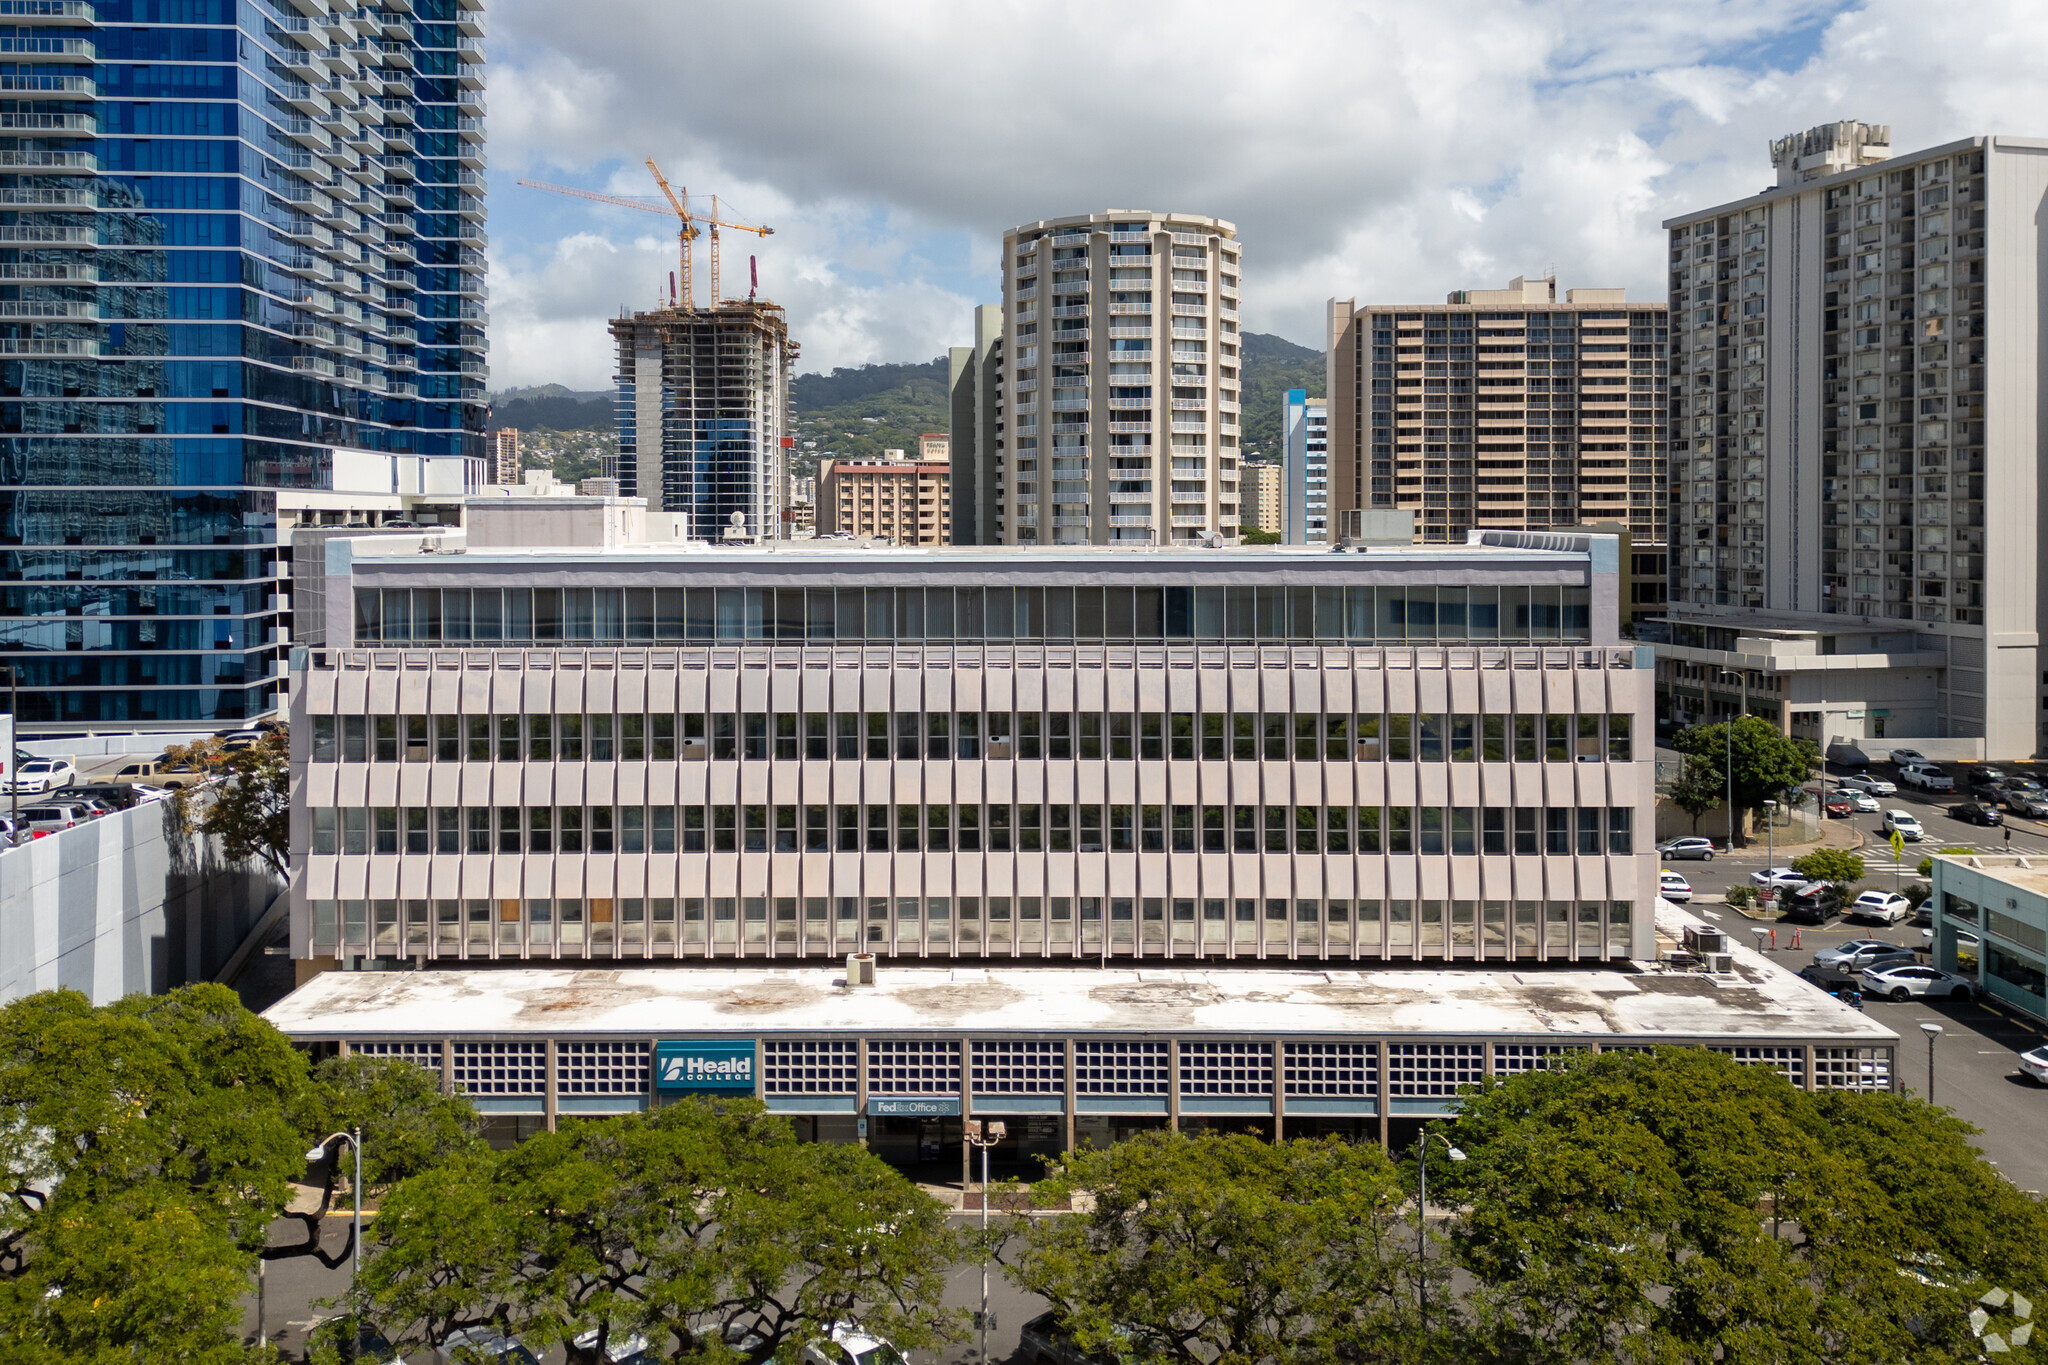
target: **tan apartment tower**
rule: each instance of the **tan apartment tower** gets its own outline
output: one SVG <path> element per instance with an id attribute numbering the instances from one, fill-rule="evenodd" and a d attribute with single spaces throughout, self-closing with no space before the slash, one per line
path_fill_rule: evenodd
<path id="1" fill-rule="evenodd" d="M 515 428 L 501 428 L 491 433 L 491 483 L 500 486 L 519 486 L 521 479 L 520 430 Z"/>
<path id="2" fill-rule="evenodd" d="M 1240 251 L 1233 224 L 1218 219 L 1153 212 L 1116 210 L 1025 224 L 1004 235 L 1002 341 L 995 378 L 996 411 L 988 445 L 977 449 L 976 488 L 986 488 L 993 515 L 979 542 L 1017 545 L 1147 544 L 1192 541 L 1215 531 L 1234 538 L 1240 523 L 1237 472 L 1241 410 L 1239 341 Z"/>
<path id="3" fill-rule="evenodd" d="M 1242 521 L 1243 528 L 1278 534 L 1283 531 L 1283 469 L 1280 464 L 1271 462 L 1248 462 L 1241 467 Z"/>
<path id="4" fill-rule="evenodd" d="M 949 463 L 882 459 L 878 461 L 834 461 L 824 464 L 818 481 L 820 530 L 843 534 L 876 537 L 897 545 L 933 545 L 950 543 Z"/>
<path id="5" fill-rule="evenodd" d="M 793 444 L 789 386 L 799 347 L 790 339 L 783 309 L 766 301 L 725 300 L 706 310 L 667 308 L 612 319 L 609 329 L 618 347 L 618 405 L 622 415 L 617 472 L 622 496 L 647 498 L 650 510 L 687 513 L 693 538 L 718 540 L 736 531 L 747 537 L 776 539 L 786 534 L 787 455 Z"/>
<path id="6" fill-rule="evenodd" d="M 1351 299 L 1330 301 L 1328 358 L 1329 490 L 1333 535 L 1346 536 L 1359 508 L 1413 509 L 1420 541 L 1462 543 L 1470 530 L 1564 528 L 1598 520 L 1623 523 L 1639 549 L 1665 544 L 1662 486 L 1667 454 L 1667 305 L 1627 302 L 1620 289 L 1572 289 L 1559 302 L 1555 279 L 1516 279 L 1504 290 L 1453 291 L 1444 305 L 1359 305 Z"/>

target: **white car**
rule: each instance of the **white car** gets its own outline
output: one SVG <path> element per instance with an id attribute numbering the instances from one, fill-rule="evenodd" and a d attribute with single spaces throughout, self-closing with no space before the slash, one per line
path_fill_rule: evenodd
<path id="1" fill-rule="evenodd" d="M 28 759 L 19 764 L 12 780 L 5 784 L 4 791 L 20 793 L 42 793 L 56 790 L 69 785 L 76 780 L 76 769 L 68 759 Z"/>
<path id="2" fill-rule="evenodd" d="M 1867 993 L 1899 1001 L 1917 997 L 1942 997 L 1968 1000 L 1975 992 L 1975 984 L 1970 979 L 1929 966 L 1911 965 L 1876 968 L 1861 973 Z"/>
<path id="3" fill-rule="evenodd" d="M 132 784 L 131 789 L 137 799 L 137 804 L 166 799 L 174 793 L 170 789 L 138 783 Z"/>
<path id="4" fill-rule="evenodd" d="M 1925 838 L 1925 833 L 1919 821 L 1910 813 L 1901 809 L 1892 809 L 1885 812 L 1881 821 L 1881 831 L 1887 834 L 1898 832 L 1906 842 L 1918 842 Z"/>
<path id="5" fill-rule="evenodd" d="M 2048 1085 L 2048 1046 L 2041 1046 L 2019 1055 L 2019 1070 L 2038 1084 Z"/>
<path id="6" fill-rule="evenodd" d="M 1811 878 L 1787 866 L 1771 868 L 1767 868 L 1751 874 L 1749 879 L 1752 884 L 1760 888 L 1796 889 L 1809 883 Z"/>
<path id="7" fill-rule="evenodd" d="M 1889 751 L 1890 761 L 1896 765 L 1923 764 L 1930 762 L 1926 756 L 1918 750 L 1910 748 L 1896 748 Z"/>
<path id="8" fill-rule="evenodd" d="M 1686 904 L 1692 899 L 1693 891 L 1688 881 L 1681 875 L 1667 870 L 1660 872 L 1660 897 L 1675 904 Z"/>
<path id="9" fill-rule="evenodd" d="M 1958 929 L 1955 934 L 1957 950 L 1974 954 L 1980 949 L 1981 942 L 1977 936 L 1969 932 Z M 1931 951 L 1934 941 L 1934 930 L 1930 927 L 1924 927 L 1921 931 L 1922 942 Z"/>
<path id="10" fill-rule="evenodd" d="M 1855 811 L 1861 813 L 1877 812 L 1881 808 L 1876 797 L 1869 792 L 1861 790 L 1844 790 L 1838 794 L 1848 800 Z"/>
<path id="11" fill-rule="evenodd" d="M 1911 903 L 1902 895 L 1875 890 L 1862 892 L 1844 911 L 1849 918 L 1874 920 L 1887 925 L 1896 925 L 1911 917 L 1913 910 Z"/>
<path id="12" fill-rule="evenodd" d="M 908 1365 L 906 1359 L 891 1344 L 866 1332 L 853 1324 L 839 1322 L 832 1326 L 829 1340 L 804 1347 L 801 1358 L 805 1365 Z"/>
<path id="13" fill-rule="evenodd" d="M 1842 790 L 1866 792 L 1874 796 L 1891 796 L 1896 794 L 1898 788 L 1891 782 L 1881 778 L 1864 775 L 1857 775 L 1840 779 L 1839 785 Z"/>

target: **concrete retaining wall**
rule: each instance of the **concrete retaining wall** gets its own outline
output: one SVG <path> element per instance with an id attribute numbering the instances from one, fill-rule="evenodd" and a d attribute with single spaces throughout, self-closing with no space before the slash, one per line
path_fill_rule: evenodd
<path id="1" fill-rule="evenodd" d="M 0 1001 L 59 986 L 81 989 L 99 1005 L 136 992 L 154 993 L 212 977 L 284 886 L 282 880 L 258 863 L 236 868 L 223 862 L 215 841 L 182 834 L 167 803 L 148 803 L 0 853 Z"/>

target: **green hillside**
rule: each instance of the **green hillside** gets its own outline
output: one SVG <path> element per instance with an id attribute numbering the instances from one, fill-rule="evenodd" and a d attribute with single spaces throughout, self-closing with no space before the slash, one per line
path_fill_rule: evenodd
<path id="1" fill-rule="evenodd" d="M 915 455 L 919 434 L 950 429 L 946 358 L 940 356 L 928 362 L 872 364 L 798 376 L 791 384 L 797 443 L 794 473 L 813 475 L 820 458 L 872 458 L 893 447 Z M 585 476 L 563 467 L 565 461 L 580 471 L 614 436 L 613 395 L 547 386 L 507 390 L 495 395 L 491 427 L 518 427 L 525 434 L 523 445 L 557 452 L 557 474 L 564 479 Z M 1291 388 L 1304 388 L 1314 397 L 1325 396 L 1323 354 L 1270 334 L 1247 333 L 1242 336 L 1243 447 L 1247 457 L 1280 458 L 1284 393 Z"/>

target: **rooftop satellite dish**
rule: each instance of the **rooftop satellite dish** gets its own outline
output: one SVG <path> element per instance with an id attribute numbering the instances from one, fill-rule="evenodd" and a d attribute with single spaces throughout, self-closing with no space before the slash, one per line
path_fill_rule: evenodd
<path id="1" fill-rule="evenodd" d="M 737 527 L 742 527 L 745 523 L 745 517 L 743 512 L 735 511 L 730 514 L 729 521 L 732 526 Z"/>

